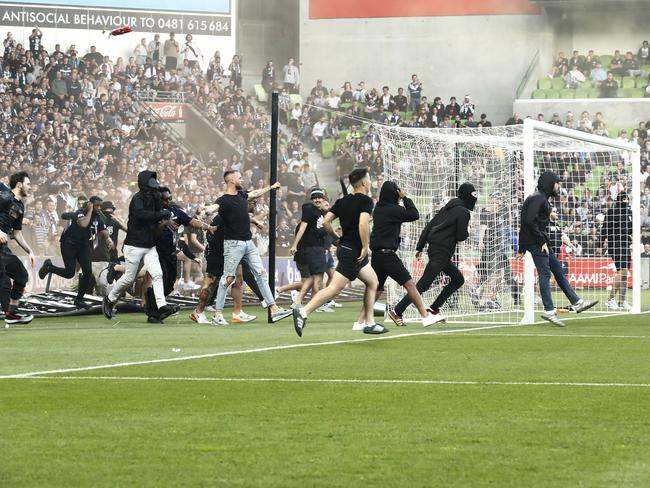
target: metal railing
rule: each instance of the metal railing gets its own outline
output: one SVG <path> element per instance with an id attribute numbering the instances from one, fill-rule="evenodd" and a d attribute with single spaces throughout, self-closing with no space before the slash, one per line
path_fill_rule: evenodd
<path id="1" fill-rule="evenodd" d="M 537 68 L 539 62 L 540 56 L 540 52 L 538 49 L 529 64 L 527 69 L 522 78 L 516 90 L 515 98 L 519 99 L 532 74 Z"/>
<path id="2" fill-rule="evenodd" d="M 158 101 L 182 103 L 188 103 L 192 99 L 191 92 L 167 91 L 158 91 L 150 89 L 151 90 L 144 90 L 133 93 L 131 95 L 135 100 L 142 101 L 151 101 L 153 102 Z"/>

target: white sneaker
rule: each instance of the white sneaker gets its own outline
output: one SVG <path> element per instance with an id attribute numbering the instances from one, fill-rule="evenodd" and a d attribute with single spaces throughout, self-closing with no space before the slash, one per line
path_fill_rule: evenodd
<path id="1" fill-rule="evenodd" d="M 326 304 L 331 308 L 339 308 L 343 307 L 343 305 L 339 303 L 334 301 L 335 300 L 332 300 Z"/>
<path id="2" fill-rule="evenodd" d="M 190 315 L 191 320 L 199 324 L 210 324 L 211 322 L 204 313 L 196 314 L 198 313 L 194 312 Z"/>
<path id="3" fill-rule="evenodd" d="M 440 313 L 436 314 L 428 313 L 426 317 L 422 319 L 423 328 L 424 327 L 428 327 L 437 323 L 441 323 L 446 322 L 446 316 Z"/>
<path id="4" fill-rule="evenodd" d="M 214 305 L 210 305 L 205 307 L 205 311 L 213 313 L 217 312 L 216 311 L 216 307 Z"/>
<path id="5" fill-rule="evenodd" d="M 298 300 L 299 295 L 299 291 L 295 290 L 291 290 L 290 293 L 292 303 L 296 303 Z"/>
<path id="6" fill-rule="evenodd" d="M 625 301 L 619 304 L 619 308 L 627 312 L 631 311 L 632 308 L 630 304 Z"/>
<path id="7" fill-rule="evenodd" d="M 354 331 L 362 331 L 365 329 L 366 325 L 365 323 L 354 322 L 352 329 Z"/>
<path id="8" fill-rule="evenodd" d="M 190 290 L 196 290 L 200 288 L 202 286 L 198 284 L 191 280 L 190 280 L 183 285 L 185 289 Z"/>
<path id="9" fill-rule="evenodd" d="M 242 310 L 239 314 L 233 313 L 232 316 L 232 322 L 235 323 L 243 323 L 250 322 L 256 319 L 256 315 L 250 315 L 246 313 Z"/>
<path id="10" fill-rule="evenodd" d="M 616 299 L 609 299 L 606 305 L 608 310 L 621 310 L 621 309 L 615 300 Z"/>
<path id="11" fill-rule="evenodd" d="M 211 322 L 212 326 L 228 326 L 229 324 L 222 314 L 215 314 Z"/>
<path id="12" fill-rule="evenodd" d="M 316 311 L 316 312 L 320 312 L 333 313 L 334 311 L 333 309 L 328 306 L 328 304 L 323 304 L 325 305 L 321 305 Z"/>
<path id="13" fill-rule="evenodd" d="M 261 306 L 266 309 L 267 307 L 268 309 L 268 305 L 266 301 L 265 300 L 261 300 Z"/>

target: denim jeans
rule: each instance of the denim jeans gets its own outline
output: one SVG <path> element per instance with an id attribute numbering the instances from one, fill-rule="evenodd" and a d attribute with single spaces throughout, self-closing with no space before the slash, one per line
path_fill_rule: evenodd
<path id="1" fill-rule="evenodd" d="M 417 94 L 419 95 L 411 95 L 410 106 L 410 108 L 412 112 L 416 112 L 418 111 L 418 107 L 420 104 L 421 99 L 421 95 Z"/>
<path id="2" fill-rule="evenodd" d="M 275 303 L 274 297 L 272 295 L 268 283 L 265 279 L 266 274 L 263 265 L 259 252 L 252 240 L 245 241 L 241 240 L 224 240 L 224 263 L 223 274 L 219 282 L 216 300 L 216 310 L 223 310 L 227 291 L 226 282 L 228 277 L 234 277 L 238 265 L 243 261 L 247 263 L 252 273 L 264 299 L 269 306 Z"/>
<path id="3" fill-rule="evenodd" d="M 555 307 L 551 296 L 550 279 L 552 273 L 558 285 L 572 304 L 576 304 L 580 300 L 566 278 L 561 265 L 561 264 L 551 249 L 548 255 L 544 253 L 539 245 L 534 245 L 527 249 L 532 255 L 538 274 L 538 279 L 539 287 L 545 311 L 553 311 Z"/>

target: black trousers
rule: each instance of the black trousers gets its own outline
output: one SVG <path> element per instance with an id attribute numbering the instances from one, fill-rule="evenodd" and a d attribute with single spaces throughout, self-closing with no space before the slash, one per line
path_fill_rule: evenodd
<path id="1" fill-rule="evenodd" d="M 450 282 L 445 285 L 438 296 L 430 307 L 434 310 L 439 310 L 444 304 L 450 296 L 464 284 L 464 278 L 461 272 L 448 256 L 444 255 L 439 255 L 431 256 L 430 254 L 428 263 L 420 279 L 416 285 L 418 292 L 422 294 L 429 289 L 438 275 L 443 272 L 450 278 Z M 394 310 L 397 314 L 402 315 L 406 309 L 412 302 L 407 294 L 396 306 Z"/>
<path id="2" fill-rule="evenodd" d="M 0 297 L 4 310 L 8 310 L 8 306 L 9 302 L 8 298 L 18 300 L 22 297 L 24 290 L 29 279 L 28 272 L 20 259 L 12 253 L 10 249 L 5 245 L 0 245 L 0 286 L 1 288 Z M 8 294 L 7 291 L 9 287 L 9 279 L 12 283 Z"/>
<path id="3" fill-rule="evenodd" d="M 79 263 L 82 273 L 78 286 L 77 299 L 82 299 L 91 284 L 93 279 L 91 253 L 92 255 L 92 247 L 88 242 L 78 243 L 65 241 L 61 241 L 61 253 L 64 263 L 64 267 L 58 267 L 53 265 L 50 269 L 52 273 L 67 279 L 73 278 L 75 274 L 77 261 Z"/>

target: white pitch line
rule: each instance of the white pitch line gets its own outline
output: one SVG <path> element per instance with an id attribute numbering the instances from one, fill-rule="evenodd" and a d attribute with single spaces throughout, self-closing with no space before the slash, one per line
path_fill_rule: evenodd
<path id="1" fill-rule="evenodd" d="M 35 380 L 80 381 L 159 381 L 182 382 L 246 382 L 311 383 L 358 384 L 394 384 L 417 385 L 502 386 L 548 386 L 571 387 L 614 388 L 650 388 L 650 383 L 609 383 L 587 382 L 531 381 L 496 381 L 450 380 L 415 380 L 393 379 L 374 379 L 308 378 L 254 378 L 200 377 L 150 377 L 130 376 L 126 377 L 112 376 L 15 376 L 10 379 Z"/>
<path id="2" fill-rule="evenodd" d="M 76 372 L 132 366 L 184 361 L 262 352 L 319 346 L 348 344 L 373 341 L 399 339 L 399 338 L 429 335 L 450 334 L 500 328 L 513 327 L 521 327 L 518 325 L 493 325 L 479 327 L 448 330 L 437 330 L 421 332 L 407 333 L 385 336 L 311 343 L 300 343 L 241 350 L 220 352 L 178 357 L 148 360 L 134 361 L 100 365 L 23 373 L 0 376 L 0 379 L 7 379 Z"/>
<path id="3" fill-rule="evenodd" d="M 456 334 L 458 335 L 470 337 L 474 336 L 483 337 L 556 337 L 565 339 L 566 338 L 600 338 L 611 339 L 609 338 L 618 339 L 650 339 L 650 336 L 628 335 L 616 335 L 594 334 L 547 334 L 541 333 L 537 334 L 533 333 L 505 333 L 501 334 L 493 333 L 482 333 L 468 333 Z"/>

